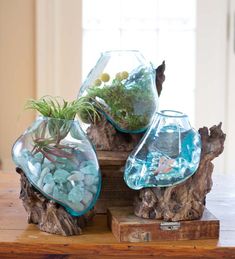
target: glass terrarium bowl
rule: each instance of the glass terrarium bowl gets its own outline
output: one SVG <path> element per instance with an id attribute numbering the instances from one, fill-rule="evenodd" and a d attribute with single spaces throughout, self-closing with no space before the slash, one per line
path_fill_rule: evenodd
<path id="1" fill-rule="evenodd" d="M 84 214 L 93 207 L 98 197 L 101 187 L 101 177 L 98 163 L 95 151 L 77 121 L 59 119 L 44 117 L 39 117 L 24 133 L 15 143 L 12 149 L 12 156 L 16 166 L 23 170 L 27 178 L 35 188 L 48 198 L 53 200 L 64 206 L 69 213 L 74 216 L 79 216 Z"/>
<path id="2" fill-rule="evenodd" d="M 124 175 L 124 179 L 128 186 L 133 189 L 140 189 L 146 187 L 163 187 L 172 186 L 182 182 L 194 174 L 198 167 L 200 161 L 201 147 L 201 141 L 200 134 L 191 127 L 187 115 L 177 111 L 168 110 L 164 110 L 156 114 L 152 124 L 138 145 L 129 156 L 126 163 Z"/>
<path id="3" fill-rule="evenodd" d="M 80 90 L 79 97 L 86 96 L 90 102 L 94 103 L 96 107 L 117 130 L 127 133 L 139 133 L 144 131 L 148 128 L 157 109 L 158 105 L 158 96 L 155 83 L 155 71 L 150 63 L 147 62 L 139 51 L 131 50 L 127 50 L 125 51 L 109 51 L 102 53 L 94 68 L 89 73 Z M 85 113 L 79 115 L 84 123 L 89 123 L 89 115 Z"/>

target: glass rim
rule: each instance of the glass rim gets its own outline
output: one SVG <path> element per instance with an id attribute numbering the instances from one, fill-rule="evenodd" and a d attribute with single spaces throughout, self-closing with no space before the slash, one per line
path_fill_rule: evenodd
<path id="1" fill-rule="evenodd" d="M 189 116 L 184 113 L 179 111 L 173 110 L 162 110 L 156 113 L 158 114 L 158 115 L 166 117 L 177 118 L 186 118 Z"/>
<path id="2" fill-rule="evenodd" d="M 64 121 L 76 123 L 77 121 L 79 125 L 79 120 L 75 118 L 73 119 L 68 119 L 56 118 L 42 115 L 38 115 L 36 118 L 36 120 L 40 119 L 44 120 L 43 119 L 49 120 L 53 120 Z"/>
<path id="3" fill-rule="evenodd" d="M 138 50 L 134 49 L 119 49 L 121 50 L 117 49 L 113 49 L 115 50 L 109 50 L 101 52 L 101 55 L 109 54 L 114 53 L 122 53 L 126 52 L 135 53 L 140 53 L 140 54 L 142 53 Z"/>

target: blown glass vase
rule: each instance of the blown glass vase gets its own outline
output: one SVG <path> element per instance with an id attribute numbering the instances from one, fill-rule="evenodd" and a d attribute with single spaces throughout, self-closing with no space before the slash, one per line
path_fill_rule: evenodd
<path id="1" fill-rule="evenodd" d="M 129 133 L 139 133 L 144 131 L 148 128 L 157 109 L 158 105 L 158 96 L 155 83 L 155 71 L 149 62 L 147 62 L 139 51 L 109 51 L 101 54 L 101 56 L 94 67 L 88 75 L 80 90 L 79 97 L 86 96 L 89 100 L 95 104 L 97 108 L 116 129 L 122 132 Z M 89 114 L 84 113 L 79 115 L 84 123 L 89 123 Z"/>
<path id="2" fill-rule="evenodd" d="M 15 143 L 12 149 L 12 155 L 16 166 L 21 168 L 25 173 L 27 178 L 36 189 L 48 198 L 53 200 L 65 207 L 68 212 L 74 216 L 79 216 L 84 214 L 93 207 L 98 197 L 101 187 L 101 177 L 98 163 L 95 151 L 77 121 L 69 120 L 64 120 L 45 117 L 39 117 Z"/>
<path id="3" fill-rule="evenodd" d="M 188 116 L 180 112 L 168 110 L 164 110 L 156 114 L 156 115 L 151 126 L 145 134 L 137 147 L 132 152 L 129 156 L 126 163 L 124 175 L 124 180 L 130 188 L 137 190 L 146 187 L 164 187 L 176 185 L 184 181 L 195 173 L 199 165 L 201 150 L 201 141 L 199 133 L 192 128 L 188 120 Z"/>

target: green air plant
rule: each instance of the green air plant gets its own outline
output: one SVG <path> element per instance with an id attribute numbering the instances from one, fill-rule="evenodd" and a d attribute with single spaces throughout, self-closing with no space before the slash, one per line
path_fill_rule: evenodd
<path id="1" fill-rule="evenodd" d="M 57 157 L 73 159 L 73 147 L 65 145 L 60 144 L 61 140 L 62 140 L 66 137 L 70 130 L 73 122 L 76 116 L 80 113 L 86 113 L 90 120 L 95 123 L 98 118 L 99 120 L 99 114 L 94 106 L 92 102 L 88 101 L 86 97 L 82 97 L 77 100 L 71 101 L 73 102 L 68 102 L 63 99 L 47 96 L 37 100 L 29 100 L 26 105 L 26 109 L 36 110 L 45 117 L 49 118 L 48 123 L 45 121 L 41 124 L 37 131 L 34 133 L 33 140 L 34 143 L 33 152 L 34 155 L 40 152 L 43 156 L 45 158 L 54 163 L 56 162 L 54 157 Z M 50 135 L 46 134 L 47 128 Z"/>
<path id="2" fill-rule="evenodd" d="M 101 113 L 119 129 L 124 129 L 132 131 L 136 131 L 146 129 L 156 109 L 156 105 L 155 98 L 153 94 L 152 83 L 152 72 L 140 67 L 130 74 L 126 71 L 120 72 L 116 74 L 115 78 L 111 79 L 107 73 L 100 74 L 102 75 L 94 81 L 92 86 L 88 89 L 85 96 L 90 103 L 93 103 L 94 107 Z M 89 116 L 85 114 L 85 110 L 81 118 L 85 123 Z"/>

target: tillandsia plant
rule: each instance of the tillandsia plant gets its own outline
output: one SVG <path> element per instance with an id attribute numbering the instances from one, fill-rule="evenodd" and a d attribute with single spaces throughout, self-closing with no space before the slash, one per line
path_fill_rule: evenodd
<path id="1" fill-rule="evenodd" d="M 94 106 L 92 102 L 88 102 L 86 97 L 82 97 L 77 100 L 70 102 L 57 98 L 47 96 L 37 100 L 29 100 L 26 105 L 26 109 L 36 110 L 42 115 L 33 124 L 16 142 L 13 147 L 13 159 L 18 167 L 22 169 L 30 181 L 40 192 L 64 206 L 72 215 L 78 216 L 84 214 L 93 206 L 97 199 L 100 191 L 101 180 L 97 158 L 93 148 L 87 137 L 79 125 L 79 122 L 75 118 L 79 112 L 85 112 L 94 123 L 99 118 L 99 114 Z"/>
<path id="2" fill-rule="evenodd" d="M 68 152 L 71 148 L 60 144 L 60 141 L 65 138 L 70 130 L 72 123 L 78 113 L 86 113 L 90 120 L 94 123 L 99 119 L 99 114 L 93 104 L 93 102 L 88 101 L 86 97 L 82 97 L 77 100 L 71 101 L 73 102 L 68 102 L 63 99 L 53 97 L 49 96 L 45 96 L 38 100 L 29 100 L 26 105 L 26 109 L 37 110 L 42 116 L 50 118 L 54 118 L 47 123 L 45 122 L 41 124 L 40 130 L 35 132 L 35 136 L 33 140 L 35 144 L 33 150 L 34 154 L 39 152 L 43 154 L 43 156 L 52 162 L 55 162 L 53 158 L 54 155 L 58 157 L 63 157 L 72 159 L 70 151 Z M 51 137 L 45 137 L 46 131 L 47 126 Z"/>

